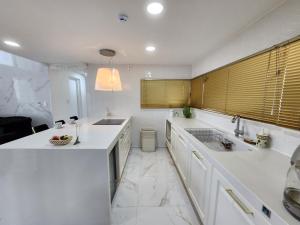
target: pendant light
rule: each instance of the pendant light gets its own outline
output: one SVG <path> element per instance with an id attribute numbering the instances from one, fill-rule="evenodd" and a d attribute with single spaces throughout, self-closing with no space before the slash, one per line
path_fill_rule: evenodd
<path id="1" fill-rule="evenodd" d="M 98 68 L 96 77 L 95 86 L 95 90 L 104 91 L 122 91 L 122 85 L 119 72 L 118 69 L 112 67 L 112 57 L 114 57 L 116 53 L 114 50 L 108 49 L 102 49 L 98 52 L 103 56 L 110 57 L 110 66 L 108 67 Z"/>

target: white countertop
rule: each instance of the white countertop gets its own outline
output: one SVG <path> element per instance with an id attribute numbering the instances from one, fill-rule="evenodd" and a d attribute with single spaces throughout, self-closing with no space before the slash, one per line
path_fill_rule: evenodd
<path id="1" fill-rule="evenodd" d="M 276 224 L 284 224 L 277 221 L 281 220 L 290 225 L 299 225 L 299 221 L 293 218 L 287 211 L 282 204 L 283 192 L 285 185 L 287 172 L 290 165 L 290 158 L 277 152 L 266 149 L 257 149 L 253 151 L 216 152 L 207 148 L 207 155 L 212 158 L 213 162 L 216 162 L 214 166 L 225 173 L 227 179 L 240 187 L 250 193 L 249 197 L 254 199 L 254 203 L 261 202 L 272 210 L 273 217 L 278 217 L 278 219 L 274 218 Z M 213 127 L 212 125 L 196 119 L 172 118 L 168 120 L 177 127 L 181 129 L 190 128 L 209 128 Z M 199 142 L 192 135 L 185 131 L 186 136 L 190 138 L 195 143 Z M 259 198 L 259 202 L 255 200 Z"/>
<path id="2" fill-rule="evenodd" d="M 112 118 L 105 118 L 108 119 L 126 119 L 121 125 L 94 125 L 92 124 L 102 119 L 91 119 L 93 118 L 79 120 L 78 123 L 80 124 L 79 133 L 80 144 L 76 145 L 72 145 L 75 141 L 76 137 L 76 130 L 75 125 L 66 124 L 63 128 L 59 129 L 52 128 L 48 130 L 31 135 L 2 145 L 0 145 L 0 149 L 65 149 L 93 149 L 106 150 L 112 148 L 118 137 L 123 128 L 127 125 L 131 118 Z M 49 140 L 53 135 L 73 135 L 73 140 L 68 145 L 60 146 L 55 146 L 50 143 Z"/>

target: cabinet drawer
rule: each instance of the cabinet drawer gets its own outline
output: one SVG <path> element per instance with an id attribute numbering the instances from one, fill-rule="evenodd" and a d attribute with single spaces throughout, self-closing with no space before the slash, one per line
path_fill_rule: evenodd
<path id="1" fill-rule="evenodd" d="M 222 176 L 219 172 L 215 170 L 213 174 L 212 193 L 210 212 L 209 225 L 221 225 L 225 224 L 236 225 L 270 225 L 269 221 L 246 200 L 244 196 L 243 196 Z"/>

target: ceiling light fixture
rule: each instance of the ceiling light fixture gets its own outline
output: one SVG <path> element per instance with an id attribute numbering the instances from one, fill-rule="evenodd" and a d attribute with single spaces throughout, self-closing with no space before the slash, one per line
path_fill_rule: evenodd
<path id="1" fill-rule="evenodd" d="M 118 69 L 112 67 L 112 58 L 114 57 L 116 53 L 114 50 L 108 49 L 102 49 L 98 52 L 103 56 L 110 57 L 110 66 L 106 68 L 98 68 L 96 77 L 95 86 L 95 90 L 104 91 L 122 91 L 122 85 L 119 72 Z"/>
<path id="2" fill-rule="evenodd" d="M 158 15 L 158 14 L 162 13 L 162 12 L 164 8 L 162 4 L 158 2 L 153 2 L 149 4 L 148 3 L 147 10 L 148 12 L 153 15 Z"/>
<path id="3" fill-rule="evenodd" d="M 15 47 L 21 47 L 19 43 L 13 41 L 7 40 L 6 40 L 2 42 L 8 46 Z"/>
<path id="4" fill-rule="evenodd" d="M 148 46 L 144 49 L 148 52 L 153 52 L 157 49 L 153 46 Z"/>

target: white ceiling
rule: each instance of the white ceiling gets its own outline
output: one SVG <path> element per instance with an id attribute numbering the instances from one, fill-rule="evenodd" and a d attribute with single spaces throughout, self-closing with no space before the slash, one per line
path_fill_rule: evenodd
<path id="1" fill-rule="evenodd" d="M 0 15 L 0 40 L 9 38 L 18 41 L 23 47 L 19 49 L 12 49 L 0 44 L 1 49 L 42 62 L 49 63 L 107 63 L 107 59 L 98 55 L 98 48 L 111 48 L 118 51 L 113 63 L 128 64 L 173 64 L 181 65 L 194 63 L 197 59 L 225 43 L 251 24 L 281 4 L 285 0 L 162 0 L 165 10 L 163 14 L 158 16 L 150 16 L 145 11 L 146 5 L 149 0 L 1 0 Z M 158 50 L 154 54 L 144 53 L 146 44 L 154 44 Z M 117 18 L 119 13 L 126 13 L 129 18 L 128 23 L 120 23 Z"/>

